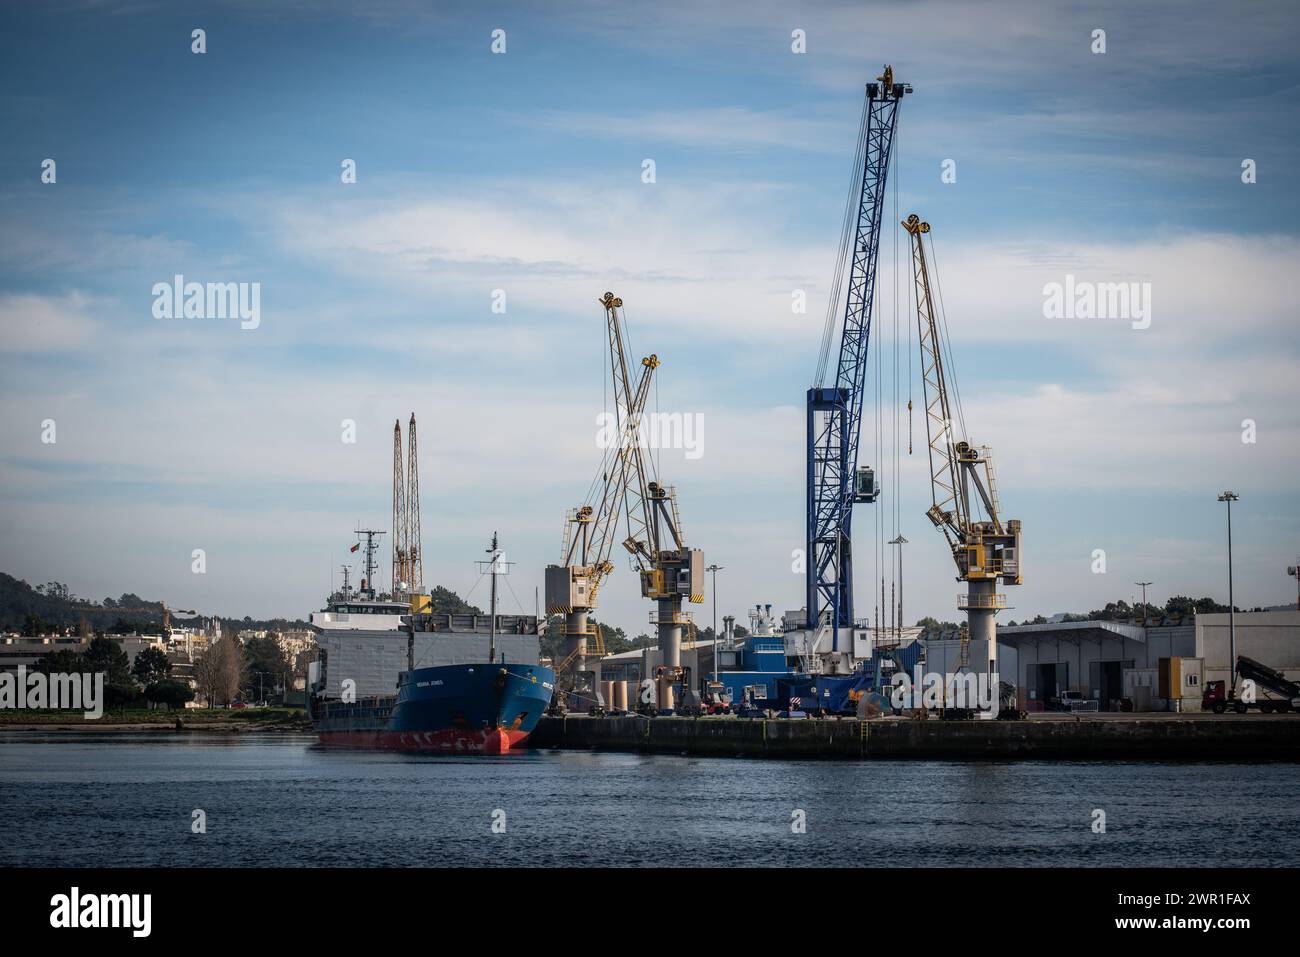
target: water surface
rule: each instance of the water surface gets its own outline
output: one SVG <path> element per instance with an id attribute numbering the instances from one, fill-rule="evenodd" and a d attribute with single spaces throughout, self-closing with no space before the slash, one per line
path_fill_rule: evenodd
<path id="1" fill-rule="evenodd" d="M 1300 856 L 1300 764 L 775 761 L 575 752 L 528 752 L 500 757 L 430 757 L 325 750 L 308 735 L 58 734 L 4 731 L 0 736 L 0 866 L 393 866 L 606 865 L 833 866 L 895 863 L 922 866 L 969 865 L 1176 866 L 1295 865 Z M 194 809 L 206 813 L 207 834 L 191 833 Z M 1093 833 L 1093 809 L 1105 811 L 1105 834 Z M 791 832 L 794 811 L 803 811 L 806 833 Z M 504 812 L 505 834 L 491 831 L 497 811 Z"/>

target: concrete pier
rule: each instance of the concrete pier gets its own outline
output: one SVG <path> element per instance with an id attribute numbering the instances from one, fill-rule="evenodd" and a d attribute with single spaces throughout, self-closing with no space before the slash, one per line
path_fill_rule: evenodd
<path id="1" fill-rule="evenodd" d="M 799 758 L 882 759 L 1098 760 L 1102 759 L 1300 761 L 1300 715 L 1120 715 L 1038 716 L 1022 721 L 957 721 L 897 719 L 784 719 L 589 717 L 542 718 L 527 746 L 540 749 L 591 750 L 688 754 L 693 756 Z"/>

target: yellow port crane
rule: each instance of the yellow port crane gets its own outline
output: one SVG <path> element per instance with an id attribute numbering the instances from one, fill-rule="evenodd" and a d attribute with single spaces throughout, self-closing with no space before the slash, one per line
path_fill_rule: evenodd
<path id="1" fill-rule="evenodd" d="M 638 432 L 654 373 L 661 362 L 653 354 L 642 359 L 639 377 L 633 382 L 627 362 L 622 299 L 608 292 L 599 300 L 604 307 L 615 405 L 613 427 L 603 429 L 605 452 L 600 471 L 589 492 L 589 502 L 571 510 L 566 517 L 560 564 L 548 565 L 545 571 L 546 613 L 563 615 L 564 656 L 556 668 L 559 696 L 590 710 L 602 707 L 599 658 L 605 653 L 599 628 L 587 618 L 596 607 L 599 586 L 613 568 L 610 556 L 620 515 L 628 513 L 629 535 L 638 534 L 637 518 L 628 511 L 628 500 L 644 494 L 645 472 Z M 629 493 L 629 485 L 636 485 L 635 493 Z"/>
<path id="2" fill-rule="evenodd" d="M 901 224 L 910 236 L 922 371 L 932 504 L 925 514 L 947 539 L 957 570 L 957 580 L 967 582 L 967 593 L 958 597 L 958 608 L 968 613 L 968 640 L 987 650 L 987 673 L 991 694 L 998 696 L 995 614 L 1006 605 L 1006 596 L 997 593 L 998 580 L 1008 585 L 1021 585 L 1021 522 L 1015 519 L 1003 520 L 990 448 L 968 442 L 951 365 L 936 316 L 924 239 L 931 226 L 913 213 Z M 961 658 L 963 665 L 969 661 L 969 645 L 964 641 Z M 979 499 L 972 509 L 972 489 Z"/>

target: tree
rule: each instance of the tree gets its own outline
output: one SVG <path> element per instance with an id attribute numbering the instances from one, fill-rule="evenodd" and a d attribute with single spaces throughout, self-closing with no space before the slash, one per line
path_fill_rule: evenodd
<path id="1" fill-rule="evenodd" d="M 75 674 L 84 672 L 88 670 L 83 656 L 75 652 L 66 649 L 48 653 L 39 658 L 32 666 L 32 670 L 48 675 L 53 674 Z"/>
<path id="2" fill-rule="evenodd" d="M 194 673 L 199 690 L 210 707 L 229 704 L 235 699 L 244 683 L 244 656 L 237 639 L 232 635 L 227 635 L 212 644 L 195 662 Z"/>
<path id="3" fill-rule="evenodd" d="M 131 706 L 139 706 L 140 690 L 131 681 L 122 684 L 106 683 L 104 689 L 104 710 L 114 710 Z"/>
<path id="4" fill-rule="evenodd" d="M 623 629 L 600 622 L 596 623 L 600 630 L 606 654 L 617 654 L 634 649 L 634 645 L 627 639 Z"/>
<path id="5" fill-rule="evenodd" d="M 84 654 L 86 666 L 92 672 L 105 672 L 105 683 L 111 685 L 130 685 L 134 689 L 130 669 L 130 659 L 117 642 L 107 638 L 101 637 L 92 640 Z"/>
<path id="6" fill-rule="evenodd" d="M 252 638 L 244 646 L 246 686 L 251 692 L 271 688 L 282 682 L 286 673 L 290 671 L 292 666 L 284 654 L 278 641 L 274 637 L 268 636 L 261 638 Z"/>
<path id="7" fill-rule="evenodd" d="M 1196 614 L 1225 613 L 1229 610 L 1227 605 L 1220 604 L 1208 596 L 1196 600 L 1186 596 L 1179 595 L 1170 597 L 1165 604 L 1163 612 L 1167 616 L 1175 618 L 1186 618 Z M 1155 614 L 1159 614 L 1158 609 Z"/>
<path id="8" fill-rule="evenodd" d="M 484 614 L 478 607 L 467 603 L 454 592 L 442 586 L 435 586 L 429 594 L 433 613 L 438 614 Z"/>
<path id="9" fill-rule="evenodd" d="M 232 634 L 223 638 L 218 644 L 221 684 L 220 693 L 226 705 L 233 702 L 244 685 L 246 664 L 238 639 Z"/>
<path id="10" fill-rule="evenodd" d="M 237 620 L 233 619 L 227 619 L 220 622 L 222 636 L 232 638 L 238 643 L 238 635 L 240 631 L 244 630 L 244 626 Z"/>
<path id="11" fill-rule="evenodd" d="M 220 657 L 216 651 L 215 646 L 211 646 L 194 661 L 193 672 L 197 689 L 209 708 L 216 705 L 221 686 L 221 674 Z"/>
<path id="12" fill-rule="evenodd" d="M 117 642 L 103 636 L 92 640 L 83 655 L 85 670 L 94 673 L 105 673 L 105 708 L 112 709 L 138 704 L 139 690 L 131 675 L 130 659 Z"/>
<path id="13" fill-rule="evenodd" d="M 50 631 L 52 626 L 45 622 L 39 615 L 31 613 L 26 613 L 22 630 L 23 637 L 36 637 L 44 635 Z"/>
<path id="14" fill-rule="evenodd" d="M 195 698 L 195 691 L 185 682 L 172 679 L 167 679 L 151 683 L 144 690 L 144 695 L 152 704 L 164 704 L 170 709 L 181 707 Z"/>
<path id="15" fill-rule="evenodd" d="M 540 651 L 540 656 L 549 657 L 552 661 L 557 663 L 561 660 L 563 653 L 563 638 L 564 616 L 557 614 L 550 614 L 545 617 L 544 629 L 539 641 Z"/>
<path id="16" fill-rule="evenodd" d="M 565 616 L 558 614 L 547 615 L 545 622 L 545 630 L 540 640 L 541 656 L 550 658 L 555 662 L 561 661 L 566 653 L 566 646 L 564 634 Z M 640 646 L 628 640 L 624 629 L 589 618 L 589 625 L 599 628 L 604 645 L 605 654 L 616 654 L 628 651 Z"/>
<path id="17" fill-rule="evenodd" d="M 170 675 L 171 665 L 165 652 L 157 647 L 149 647 L 137 654 L 132 670 L 134 677 L 145 687 L 162 680 Z"/>
<path id="18" fill-rule="evenodd" d="M 1087 614 L 1086 620 L 1103 620 L 1110 621 L 1132 619 L 1134 610 L 1125 600 L 1121 599 L 1117 601 L 1108 602 L 1102 609 L 1095 609 Z"/>

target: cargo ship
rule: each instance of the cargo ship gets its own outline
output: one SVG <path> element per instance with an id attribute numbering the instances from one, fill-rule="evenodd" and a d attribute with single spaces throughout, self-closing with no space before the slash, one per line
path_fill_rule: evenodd
<path id="1" fill-rule="evenodd" d="M 434 614 L 428 594 L 376 595 L 373 589 L 373 541 L 366 540 L 366 573 L 356 591 L 347 582 L 310 621 L 317 635 L 317 656 L 309 665 L 309 711 L 322 744 L 333 747 L 459 754 L 501 754 L 523 747 L 554 694 L 554 670 L 539 664 L 540 643 L 536 616 L 498 615 L 496 579 L 508 569 L 494 533 L 485 572 L 492 577 L 490 614 Z"/>

